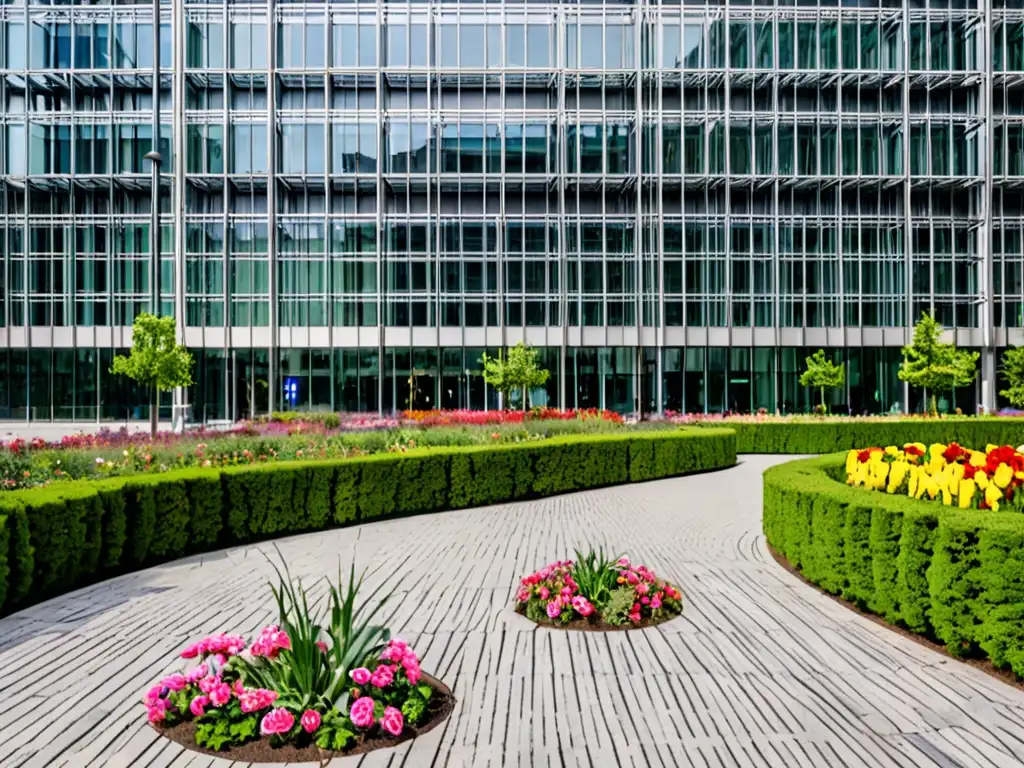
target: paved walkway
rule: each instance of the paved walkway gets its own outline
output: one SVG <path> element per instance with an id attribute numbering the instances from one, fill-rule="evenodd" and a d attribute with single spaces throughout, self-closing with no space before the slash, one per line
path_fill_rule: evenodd
<path id="1" fill-rule="evenodd" d="M 859 617 L 797 581 L 768 557 L 760 531 L 760 473 L 776 459 L 743 456 L 741 465 L 728 471 L 569 495 L 539 501 L 411 518 L 279 541 L 294 574 L 308 579 L 336 573 L 338 562 L 369 567 L 370 589 L 402 585 L 389 622 L 422 653 L 424 665 L 454 687 L 459 705 L 445 726 L 395 749 L 333 762 L 340 766 L 643 765 L 814 768 L 949 766 L 980 768 L 1024 765 L 1024 694 Z M 0 766 L 229 766 L 228 762 L 187 752 L 148 729 L 138 698 L 151 681 L 176 667 L 175 654 L 188 640 L 219 629 L 253 632 L 273 618 L 270 592 L 263 585 L 271 570 L 255 547 L 182 561 L 99 585 L 0 621 Z M 607 634 L 539 630 L 507 610 L 519 576 L 585 546 L 627 550 L 682 586 L 686 601 L 684 617 L 652 630 Z"/>

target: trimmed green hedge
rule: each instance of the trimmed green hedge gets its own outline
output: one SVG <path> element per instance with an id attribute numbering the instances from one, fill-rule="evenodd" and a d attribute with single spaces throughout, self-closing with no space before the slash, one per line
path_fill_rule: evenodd
<path id="1" fill-rule="evenodd" d="M 198 552 L 285 535 L 385 517 L 483 505 L 633 481 L 640 481 L 732 466 L 736 462 L 735 435 L 730 429 L 683 430 L 574 436 L 514 444 L 417 450 L 332 461 L 287 462 L 224 468 L 196 468 L 153 475 L 59 483 L 52 486 L 0 493 L 0 615 L 105 577 Z"/>
<path id="2" fill-rule="evenodd" d="M 996 667 L 1008 667 L 1024 677 L 1024 515 L 960 510 L 934 503 L 845 485 L 844 453 L 786 463 L 768 469 L 764 475 L 764 532 L 769 543 L 810 581 L 896 624 L 943 642 L 954 655 L 988 656 Z"/>
<path id="3" fill-rule="evenodd" d="M 784 454 L 822 454 L 845 450 L 875 446 L 902 445 L 910 442 L 945 443 L 953 442 L 979 448 L 989 444 L 1020 446 L 1024 441 L 1024 418 L 975 417 L 939 419 L 896 419 L 880 421 L 816 422 L 766 422 L 758 423 L 731 421 L 717 422 L 718 427 L 726 427 L 737 432 L 737 453 Z"/>

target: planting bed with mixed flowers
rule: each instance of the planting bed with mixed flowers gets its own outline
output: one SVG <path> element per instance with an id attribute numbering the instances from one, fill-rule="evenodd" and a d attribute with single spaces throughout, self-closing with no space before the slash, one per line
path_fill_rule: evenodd
<path id="1" fill-rule="evenodd" d="M 182 673 L 171 674 L 154 685 L 143 698 L 149 722 L 166 736 L 190 748 L 243 761 L 262 762 L 322 761 L 332 753 L 353 754 L 393 745 L 432 728 L 449 715 L 454 702 L 449 688 L 422 672 L 417 654 L 401 640 L 391 639 L 388 629 L 370 623 L 384 600 L 364 616 L 354 603 L 360 584 L 352 573 L 347 588 L 330 584 L 326 616 L 310 610 L 307 595 L 301 584 L 293 587 L 285 577 L 273 590 L 280 614 L 279 624 L 265 627 L 250 644 L 242 635 L 216 634 L 187 646 L 180 655 L 196 665 Z"/>
<path id="2" fill-rule="evenodd" d="M 677 587 L 657 577 L 653 571 L 645 566 L 631 563 L 627 557 L 606 558 L 603 552 L 583 554 L 576 551 L 576 561 L 557 561 L 523 578 L 516 595 L 516 611 L 538 623 L 573 629 L 606 630 L 628 629 L 650 626 L 672 619 L 682 612 L 682 593 Z"/>
<path id="3" fill-rule="evenodd" d="M 937 443 L 927 446 L 922 443 L 907 443 L 901 449 L 895 446 L 850 450 L 847 455 L 845 467 L 847 484 L 892 494 L 903 494 L 916 499 L 926 498 L 963 509 L 1024 511 L 1024 493 L 1017 492 L 1024 481 L 1024 453 L 1010 446 L 988 445 L 984 451 L 972 450 L 953 442 L 948 444 Z"/>

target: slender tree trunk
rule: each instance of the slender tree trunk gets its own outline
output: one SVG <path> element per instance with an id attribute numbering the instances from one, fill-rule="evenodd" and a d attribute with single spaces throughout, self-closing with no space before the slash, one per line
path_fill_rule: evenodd
<path id="1" fill-rule="evenodd" d="M 937 402 L 935 393 L 933 392 L 930 397 L 931 411 L 931 416 L 937 416 Z"/>
<path id="2" fill-rule="evenodd" d="M 827 411 L 825 403 L 825 388 L 823 385 L 820 389 L 821 403 L 823 415 Z"/>
<path id="3" fill-rule="evenodd" d="M 150 400 L 150 421 L 151 437 L 155 439 L 158 429 L 158 408 L 159 394 L 156 385 L 152 386 Z"/>

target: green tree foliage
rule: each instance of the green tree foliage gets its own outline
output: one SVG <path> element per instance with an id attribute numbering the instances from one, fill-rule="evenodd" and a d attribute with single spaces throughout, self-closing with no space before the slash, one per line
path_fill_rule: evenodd
<path id="1" fill-rule="evenodd" d="M 1006 389 L 1000 391 L 1000 394 L 1006 397 L 1012 405 L 1019 407 L 1024 406 L 1024 347 L 1015 347 L 1007 350 L 1002 357 L 1000 369 L 1000 375 L 1008 385 Z"/>
<path id="2" fill-rule="evenodd" d="M 815 353 L 806 358 L 807 369 L 800 377 L 799 381 L 801 386 L 818 388 L 820 392 L 822 411 L 827 410 L 825 399 L 825 390 L 841 387 L 845 379 L 844 365 L 835 363 L 826 357 L 824 350 L 820 349 Z"/>
<path id="3" fill-rule="evenodd" d="M 155 436 L 157 429 L 157 408 L 158 392 L 188 386 L 192 383 L 191 371 L 193 363 L 192 357 L 185 347 L 176 343 L 175 334 L 175 322 L 173 317 L 159 317 L 146 313 L 141 313 L 134 319 L 132 349 L 128 357 L 119 355 L 114 358 L 111 373 L 127 376 L 146 388 L 150 393 L 151 433 Z"/>
<path id="4" fill-rule="evenodd" d="M 930 315 L 924 312 L 921 319 L 915 327 L 913 342 L 902 349 L 904 360 L 898 373 L 899 379 L 914 387 L 924 388 L 930 396 L 930 413 L 937 415 L 936 392 L 949 392 L 958 387 L 965 387 L 973 382 L 977 374 L 976 364 L 980 353 L 958 350 L 954 344 L 939 342 L 943 327 Z"/>
<path id="5" fill-rule="evenodd" d="M 484 366 L 484 380 L 503 395 L 503 402 L 508 406 L 512 391 L 521 392 L 521 404 L 524 411 L 528 408 L 529 390 L 545 385 L 550 372 L 537 366 L 537 351 L 521 342 L 514 347 L 507 349 L 504 355 L 500 353 L 496 359 L 484 354 L 481 360 Z"/>

